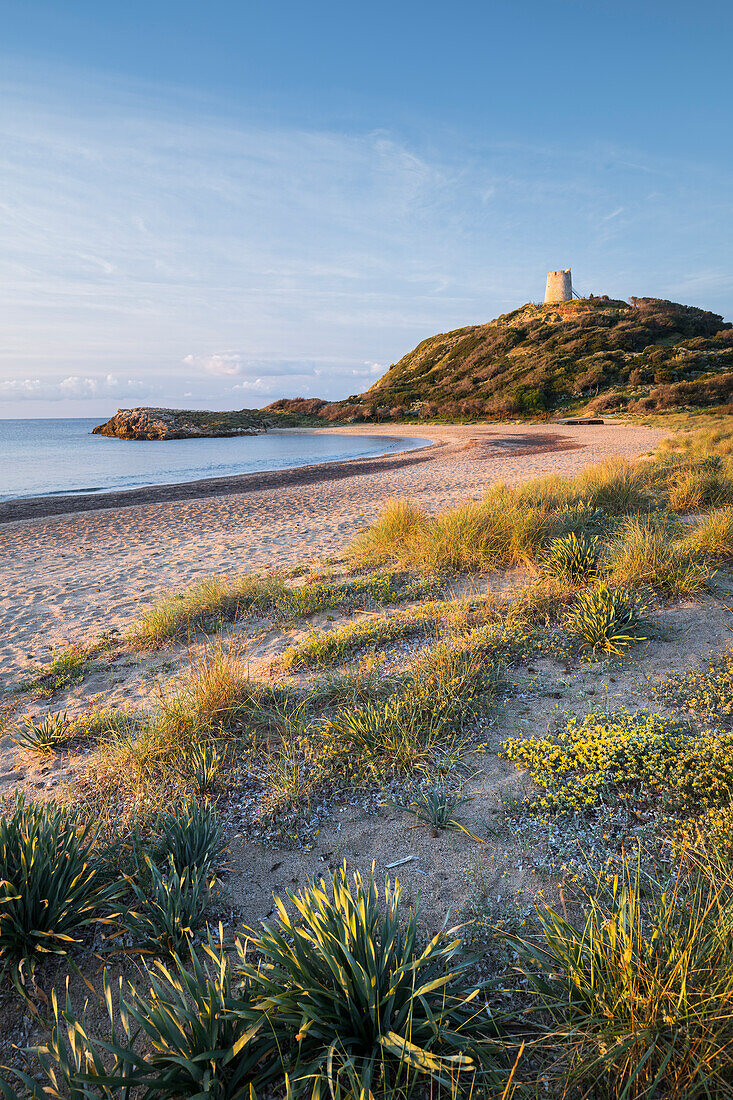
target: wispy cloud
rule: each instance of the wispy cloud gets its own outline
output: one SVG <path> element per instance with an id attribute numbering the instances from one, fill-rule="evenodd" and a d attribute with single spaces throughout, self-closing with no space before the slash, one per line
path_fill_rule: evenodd
<path id="1" fill-rule="evenodd" d="M 431 333 L 486 319 L 542 294 L 546 270 L 572 264 L 579 285 L 597 293 L 671 295 L 674 272 L 684 269 L 697 303 L 726 311 L 728 290 L 714 274 L 726 268 L 732 245 L 733 201 L 727 182 L 682 161 L 657 163 L 633 150 L 513 145 L 453 149 L 447 140 L 427 151 L 385 131 L 338 133 L 243 125 L 166 101 L 164 91 L 135 95 L 105 90 L 81 98 L 64 88 L 54 100 L 36 100 L 29 85 L 0 87 L 7 109 L 0 124 L 0 226 L 4 247 L 0 267 L 5 315 L 0 370 L 5 400 L 47 399 L 106 400 L 121 390 L 104 380 L 132 378 L 155 389 L 162 403 L 224 401 L 235 386 L 276 397 L 317 383 L 321 397 L 350 393 L 354 378 L 369 378 Z M 654 198 L 641 184 L 654 174 Z M 697 189 L 708 203 L 690 206 Z"/>

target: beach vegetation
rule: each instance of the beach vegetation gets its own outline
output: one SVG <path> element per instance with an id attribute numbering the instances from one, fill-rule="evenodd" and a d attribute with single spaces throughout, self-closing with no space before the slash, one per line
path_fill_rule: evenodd
<path id="1" fill-rule="evenodd" d="M 161 815 L 156 823 L 156 829 L 160 836 L 160 848 L 180 874 L 186 869 L 196 869 L 208 874 L 221 857 L 224 849 L 223 830 L 217 811 L 211 804 L 203 804 L 193 799 L 188 799 Z"/>
<path id="2" fill-rule="evenodd" d="M 94 855 L 95 830 L 91 823 L 84 823 L 75 812 L 52 801 L 36 803 L 18 791 L 0 821 L 0 962 L 14 967 L 20 981 L 25 981 L 39 959 L 50 954 L 65 954 L 84 928 L 101 920 L 109 895 Z"/>
<path id="3" fill-rule="evenodd" d="M 359 652 L 369 649 L 375 650 L 406 638 L 421 635 L 434 636 L 438 613 L 427 604 L 414 611 L 410 610 L 392 615 L 379 615 L 364 617 L 329 630 L 315 633 L 304 641 L 287 649 L 281 658 L 284 670 L 294 670 L 317 666 L 325 666 L 344 662 Z"/>
<path id="4" fill-rule="evenodd" d="M 636 1098 L 662 1096 L 693 1098 L 728 1096 L 733 1075 L 733 957 L 730 950 L 730 927 L 733 914 L 730 881 L 716 882 L 697 870 L 689 882 L 681 876 L 669 887 L 649 885 L 629 859 L 609 890 L 604 883 L 587 901 L 585 915 L 575 922 L 549 905 L 537 908 L 538 934 L 534 937 L 507 937 L 520 956 L 519 969 L 535 993 L 540 1009 L 552 1019 L 545 1039 L 539 1039 L 549 1055 L 549 1073 L 564 1092 L 573 1087 L 582 1095 Z"/>
<path id="5" fill-rule="evenodd" d="M 664 679 L 656 688 L 657 697 L 666 703 L 708 719 L 712 718 L 729 724 L 733 713 L 733 646 L 728 646 L 720 653 L 703 660 L 693 669 Z"/>
<path id="6" fill-rule="evenodd" d="M 137 875 L 128 878 L 126 884 L 132 896 L 127 899 L 120 922 L 120 930 L 126 946 L 137 952 L 164 955 L 180 954 L 190 942 L 203 917 L 211 886 L 211 881 L 205 866 L 186 865 L 179 871 L 172 856 L 162 872 L 150 857 L 146 854 L 143 868 L 137 867 Z"/>
<path id="7" fill-rule="evenodd" d="M 255 616 L 282 621 L 306 617 L 325 609 L 337 608 L 366 610 L 407 600 L 423 598 L 435 590 L 437 582 L 427 577 L 410 578 L 394 572 L 382 571 L 342 581 L 320 578 L 298 584 L 287 584 L 283 576 L 273 571 L 265 575 L 252 573 L 236 576 L 207 578 L 194 588 L 166 596 L 151 607 L 135 622 L 128 635 L 130 642 L 140 649 L 154 648 L 169 642 L 192 639 L 201 634 L 219 634 L 225 625 L 246 616 Z"/>
<path id="8" fill-rule="evenodd" d="M 697 730 L 677 719 L 639 712 L 620 711 L 609 713 L 591 713 L 583 719 L 572 718 L 557 736 L 509 738 L 502 743 L 502 751 L 508 758 L 525 766 L 539 793 L 529 793 L 523 805 L 532 813 L 559 814 L 589 814 L 607 805 L 624 806 L 628 812 L 642 814 L 659 808 L 681 815 L 698 813 L 705 808 L 729 804 L 733 796 L 733 736 L 728 730 Z"/>
<path id="9" fill-rule="evenodd" d="M 26 750 L 43 755 L 55 752 L 68 737 L 70 724 L 66 712 L 59 712 L 53 713 L 49 711 L 43 718 L 37 721 L 30 715 L 24 715 L 16 727 L 16 732 L 13 740 L 18 747 Z"/>
<path id="10" fill-rule="evenodd" d="M 418 825 L 430 826 L 434 836 L 438 836 L 438 830 L 447 830 L 458 829 L 474 840 L 480 840 L 460 822 L 456 815 L 460 807 L 472 801 L 471 796 L 463 795 L 459 790 L 449 789 L 444 784 L 432 784 L 417 788 L 409 804 L 409 808 L 416 816 Z"/>
<path id="11" fill-rule="evenodd" d="M 712 511 L 708 514 L 699 518 L 697 522 L 685 536 L 683 544 L 691 554 L 716 559 L 729 559 L 733 554 L 733 507 L 724 507 Z"/>
<path id="12" fill-rule="evenodd" d="M 20 683 L 20 691 L 35 691 L 43 697 L 51 697 L 81 683 L 94 667 L 93 653 L 90 647 L 75 643 L 65 648 L 47 664 L 37 668 L 30 677 Z"/>
<path id="13" fill-rule="evenodd" d="M 501 1060 L 495 1037 L 497 1028 L 478 987 L 466 982 L 468 963 L 460 958 L 461 940 L 456 929 L 443 928 L 425 942 L 419 934 L 419 913 L 413 909 L 403 912 L 401 885 L 386 878 L 381 896 L 373 871 L 366 880 L 357 872 L 349 875 L 345 866 L 328 879 L 287 895 L 294 914 L 277 898 L 277 920 L 251 935 L 250 946 L 264 961 L 256 968 L 240 947 L 240 970 L 250 983 L 251 1006 L 267 1020 L 287 1069 L 292 1095 L 381 1096 L 419 1076 L 450 1089 L 458 1084 L 481 1089 L 498 1085 Z"/>
<path id="14" fill-rule="evenodd" d="M 594 587 L 578 593 L 565 618 L 565 626 L 570 637 L 578 641 L 581 648 L 595 655 L 599 653 L 619 656 L 632 644 L 645 640 L 641 634 L 643 606 L 630 590 L 622 586 L 610 587 L 604 580 Z"/>
<path id="15" fill-rule="evenodd" d="M 672 517 L 663 513 L 631 518 L 621 528 L 609 547 L 606 570 L 615 583 L 656 590 L 671 598 L 689 597 L 697 595 L 709 588 L 713 575 L 708 558 L 680 534 L 679 526 Z"/>
<path id="16" fill-rule="evenodd" d="M 549 572 L 558 576 L 578 580 L 585 578 L 597 572 L 600 554 L 599 536 L 582 534 L 579 536 L 572 530 L 569 534 L 551 540 L 541 557 L 541 565 Z"/>

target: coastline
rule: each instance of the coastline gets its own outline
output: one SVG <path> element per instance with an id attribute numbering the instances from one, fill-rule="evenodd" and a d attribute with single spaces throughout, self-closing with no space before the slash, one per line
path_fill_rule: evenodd
<path id="1" fill-rule="evenodd" d="M 256 488 L 277 487 L 281 482 L 269 478 L 284 474 L 288 483 L 292 482 L 290 475 L 299 470 L 316 471 L 327 466 L 332 472 L 351 463 L 368 462 L 372 459 L 388 458 L 425 449 L 432 442 L 422 433 L 419 438 L 426 441 L 424 445 L 406 446 L 383 453 L 377 452 L 349 459 L 327 460 L 215 477 L 196 478 L 182 481 L 143 484 L 126 488 L 102 488 L 90 490 L 64 490 L 0 500 L 0 524 L 30 518 L 117 507 L 187 498 L 191 495 L 203 496 L 252 491 L 252 487 Z M 307 435 L 340 434 L 327 429 L 289 428 L 270 430 L 269 435 Z M 408 444 L 412 437 L 408 434 L 380 433 L 369 432 L 370 437 L 387 439 Z M 362 427 L 358 433 L 343 433 L 366 435 Z M 124 441 L 134 446 L 141 441 Z M 193 493 L 186 491 L 193 486 Z"/>
<path id="2" fill-rule="evenodd" d="M 15 502 L 26 514 L 7 515 L 1 528 L 0 593 L 0 665 L 4 687 L 12 685 L 59 644 L 99 637 L 101 631 L 124 631 L 142 610 L 166 591 L 186 589 L 208 576 L 305 567 L 339 557 L 358 531 L 376 518 L 387 500 L 402 496 L 430 514 L 480 495 L 496 480 L 513 481 L 550 474 L 570 475 L 611 455 L 632 459 L 653 449 L 668 431 L 631 425 L 573 426 L 506 424 L 434 426 L 430 445 L 397 454 L 226 479 L 131 491 L 88 500 L 51 498 Z M 417 425 L 412 433 L 403 427 L 389 434 L 425 438 L 425 428 Z"/>

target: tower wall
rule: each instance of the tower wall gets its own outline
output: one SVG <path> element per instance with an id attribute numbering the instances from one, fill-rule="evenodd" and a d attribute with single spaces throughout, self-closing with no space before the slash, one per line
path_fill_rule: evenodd
<path id="1" fill-rule="evenodd" d="M 547 279 L 544 303 L 553 303 L 557 302 L 568 301 L 572 299 L 572 289 L 571 269 L 569 269 L 548 272 Z"/>

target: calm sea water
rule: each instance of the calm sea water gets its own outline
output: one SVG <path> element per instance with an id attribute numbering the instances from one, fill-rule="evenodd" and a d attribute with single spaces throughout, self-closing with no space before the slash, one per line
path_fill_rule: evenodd
<path id="1" fill-rule="evenodd" d="M 0 420 L 0 501 L 38 495 L 113 490 L 179 482 L 285 468 L 406 450 L 429 442 L 422 439 L 396 439 L 373 434 L 355 435 L 283 433 L 278 432 L 248 437 L 161 441 L 127 441 L 89 434 L 99 419 L 56 419 Z"/>

